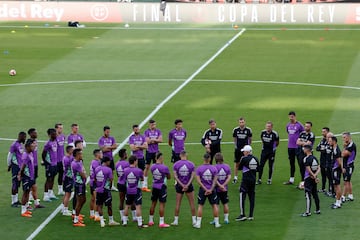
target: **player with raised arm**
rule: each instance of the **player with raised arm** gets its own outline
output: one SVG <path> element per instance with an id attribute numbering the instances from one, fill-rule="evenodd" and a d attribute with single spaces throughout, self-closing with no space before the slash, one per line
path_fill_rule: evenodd
<path id="1" fill-rule="evenodd" d="M 321 192 L 325 193 L 326 191 L 327 170 L 326 165 L 326 150 L 328 145 L 327 140 L 327 135 L 330 131 L 331 130 L 327 127 L 323 127 L 322 130 L 322 135 L 323 137 L 318 144 L 316 148 L 316 151 L 320 152 L 320 162 L 321 180 L 322 186 L 319 192 Z"/>
<path id="2" fill-rule="evenodd" d="M 229 209 L 228 184 L 231 179 L 231 169 L 229 165 L 224 163 L 224 159 L 222 154 L 220 153 L 216 153 L 214 157 L 216 162 L 215 168 L 216 167 L 218 172 L 218 176 L 216 188 L 217 198 L 217 204 L 218 206 L 220 202 L 220 200 L 223 205 L 224 211 L 224 222 L 225 224 L 229 224 Z M 215 224 L 214 220 L 213 222 L 212 220 L 211 224 Z"/>
<path id="3" fill-rule="evenodd" d="M 144 173 L 145 171 L 145 167 L 144 150 L 148 150 L 148 145 L 146 141 L 145 136 L 140 134 L 140 130 L 139 125 L 136 124 L 132 126 L 133 132 L 129 139 L 129 144 L 132 154 L 136 156 L 137 158 L 137 165 Z M 145 192 L 151 192 L 151 190 L 146 187 L 144 187 L 144 178 L 141 179 L 142 185 L 142 186 L 141 190 Z"/>
<path id="4" fill-rule="evenodd" d="M 286 125 L 286 130 L 288 134 L 288 157 L 290 165 L 290 177 L 289 181 L 282 183 L 285 185 L 293 185 L 295 180 L 295 165 L 296 153 L 298 148 L 297 141 L 301 132 L 305 130 L 304 129 L 303 125 L 296 119 L 296 114 L 294 111 L 290 111 L 288 115 L 290 122 Z"/>
<path id="5" fill-rule="evenodd" d="M 58 195 L 64 195 L 65 193 L 63 190 L 63 173 L 64 175 L 62 161 L 64 157 L 65 151 L 65 140 L 66 138 L 64 134 L 63 133 L 63 124 L 61 123 L 57 123 L 55 124 L 56 134 L 57 135 L 56 140 L 58 145 L 57 149 L 58 157 L 57 155 L 58 165 L 57 163 L 58 170 L 57 168 L 58 176 Z"/>
<path id="6" fill-rule="evenodd" d="M 45 168 L 46 180 L 44 190 L 44 196 L 43 201 L 50 202 L 52 201 L 50 200 L 56 200 L 58 199 L 55 195 L 53 191 L 53 187 L 55 178 L 57 174 L 58 166 L 57 167 L 58 162 L 57 158 L 58 156 L 57 147 L 58 149 L 58 144 L 56 140 L 57 135 L 56 134 L 56 130 L 53 128 L 49 128 L 47 132 L 49 139 L 45 144 L 43 148 L 42 155 L 42 160 L 44 164 Z"/>
<path id="7" fill-rule="evenodd" d="M 343 165 L 345 169 L 345 173 L 343 174 L 344 182 L 344 187 L 342 197 L 342 202 L 346 201 L 346 200 L 350 201 L 354 201 L 352 186 L 351 179 L 354 169 L 354 163 L 356 156 L 357 151 L 356 146 L 351 137 L 351 136 L 350 132 L 346 132 L 342 134 L 342 136 L 344 148 L 342 152 L 343 161 Z M 347 193 L 347 198 L 345 198 L 345 197 Z"/>
<path id="8" fill-rule="evenodd" d="M 84 149 L 86 147 L 86 143 L 84 138 L 82 134 L 79 133 L 79 125 L 77 123 L 73 123 L 71 126 L 71 133 L 68 135 L 67 140 L 68 145 L 73 145 L 71 146 L 75 147 L 75 141 L 79 140 L 82 141 Z"/>
<path id="9" fill-rule="evenodd" d="M 100 226 L 105 228 L 105 221 L 103 215 L 103 205 L 105 205 L 108 209 L 109 222 L 109 226 L 116 226 L 121 224 L 115 221 L 114 221 L 112 209 L 112 198 L 111 189 L 113 178 L 113 171 L 111 168 L 111 159 L 107 157 L 103 157 L 101 160 L 101 165 L 96 168 L 94 173 L 95 177 L 94 181 L 96 188 L 96 202 L 97 210 L 100 216 Z"/>
<path id="10" fill-rule="evenodd" d="M 241 159 L 239 166 L 239 170 L 241 170 L 243 174 L 242 179 L 240 186 L 240 214 L 235 220 L 237 221 L 254 220 L 255 195 L 256 175 L 257 170 L 258 172 L 259 163 L 258 159 L 252 155 L 252 148 L 250 145 L 246 145 L 240 150 L 245 154 Z M 245 214 L 245 205 L 246 195 L 249 195 L 250 207 L 249 217 L 247 218 Z"/>
<path id="11" fill-rule="evenodd" d="M 164 216 L 166 200 L 167 200 L 167 188 L 166 181 L 171 178 L 169 169 L 164 163 L 163 154 L 159 152 L 156 155 L 156 163 L 152 165 L 150 170 L 153 176 L 153 186 L 151 200 L 152 202 L 149 213 L 149 221 L 148 225 L 153 227 L 154 223 L 154 214 L 157 203 L 159 200 L 159 216 L 160 214 L 159 227 L 162 228 L 167 228 L 171 226 L 165 223 Z"/>
<path id="12" fill-rule="evenodd" d="M 328 142 L 332 149 L 331 152 L 331 159 L 333 164 L 332 167 L 332 177 L 334 186 L 334 190 L 336 194 L 335 198 L 337 198 L 335 202 L 332 206 L 333 209 L 341 208 L 341 195 L 342 195 L 340 183 L 341 179 L 341 175 L 346 171 L 343 167 L 343 163 L 341 157 L 341 151 L 337 143 L 337 139 L 334 135 L 328 139 Z"/>
<path id="13" fill-rule="evenodd" d="M 197 221 L 193 228 L 201 228 L 202 217 L 203 213 L 203 207 L 205 202 L 207 198 L 212 207 L 214 219 L 214 225 L 216 229 L 222 226 L 219 223 L 219 213 L 217 201 L 217 194 L 215 188 L 217 184 L 218 176 L 218 172 L 216 167 L 210 164 L 211 157 L 209 153 L 205 153 L 203 157 L 203 164 L 199 166 L 196 170 L 196 180 L 200 186 L 198 194 L 198 202 Z"/>
<path id="14" fill-rule="evenodd" d="M 93 152 L 94 159 L 91 161 L 90 165 L 90 169 L 89 173 L 90 179 L 89 183 L 91 199 L 90 200 L 90 219 L 92 219 L 95 221 L 99 222 L 100 220 L 99 211 L 98 213 L 96 202 L 96 196 L 95 173 L 95 169 L 100 166 L 101 166 L 101 159 L 103 158 L 103 154 L 101 150 L 96 148 Z"/>
<path id="15" fill-rule="evenodd" d="M 175 128 L 170 131 L 168 135 L 168 144 L 172 149 L 172 155 L 171 162 L 174 163 L 180 160 L 180 153 L 185 150 L 185 141 L 187 136 L 187 132 L 183 127 L 183 122 L 181 119 L 177 119 L 174 121 L 175 127 Z"/>
<path id="16" fill-rule="evenodd" d="M 179 216 L 180 208 L 182 200 L 184 193 L 188 199 L 192 216 L 192 225 L 196 225 L 196 218 L 194 198 L 194 188 L 192 182 L 195 176 L 195 167 L 194 163 L 188 160 L 187 153 L 183 150 L 180 154 L 180 160 L 176 162 L 173 167 L 173 172 L 176 183 L 175 185 L 176 197 L 176 204 L 175 208 L 174 221 L 170 224 L 176 227 L 179 223 Z"/>
<path id="17" fill-rule="evenodd" d="M 62 215 L 67 216 L 72 216 L 72 212 L 68 210 L 69 203 L 74 184 L 73 173 L 72 169 L 71 164 L 74 158 L 73 155 L 73 146 L 68 145 L 66 148 L 66 153 L 62 160 L 63 164 L 64 175 L 63 176 L 63 189 L 65 193 L 63 199 L 63 204 Z"/>
<path id="18" fill-rule="evenodd" d="M 268 159 L 269 163 L 269 173 L 268 177 L 267 184 L 272 184 L 272 178 L 274 167 L 275 156 L 276 150 L 279 144 L 279 136 L 277 132 L 273 130 L 273 124 L 270 120 L 266 124 L 265 128 L 266 129 L 261 132 L 260 136 L 262 143 L 262 149 L 260 161 L 259 173 L 259 177 L 257 183 L 257 184 L 261 184 L 262 182 L 261 178 L 262 178 L 263 171 L 265 164 Z"/>
<path id="19" fill-rule="evenodd" d="M 311 197 L 313 197 L 315 202 L 316 209 L 314 213 L 316 214 L 320 214 L 320 202 L 317 189 L 317 183 L 319 182 L 318 175 L 320 172 L 320 168 L 319 163 L 317 159 L 312 153 L 312 145 L 304 145 L 303 147 L 303 151 L 305 155 L 304 159 L 303 160 L 305 168 L 304 179 L 304 186 L 306 202 L 306 211 L 300 216 L 305 217 L 311 216 Z"/>
<path id="20" fill-rule="evenodd" d="M 138 158 L 134 155 L 129 156 L 129 162 L 130 166 L 124 170 L 124 175 L 126 187 L 126 206 L 124 211 L 124 215 L 122 220 L 123 222 L 123 226 L 127 226 L 128 220 L 128 211 L 134 203 L 136 207 L 136 213 L 138 228 L 146 228 L 149 226 L 143 224 L 142 213 L 142 192 L 139 187 L 139 182 L 143 180 L 143 170 L 137 167 L 138 165 Z"/>
<path id="21" fill-rule="evenodd" d="M 85 186 L 87 175 L 86 177 L 86 172 L 83 163 L 83 156 L 82 149 L 76 148 L 75 148 L 73 152 L 73 155 L 74 159 L 71 164 L 72 170 L 73 171 L 74 185 L 75 190 L 74 193 L 74 198 L 76 198 L 75 215 L 73 221 L 73 226 L 76 227 L 85 227 L 86 225 L 82 222 L 82 218 L 80 214 L 82 208 L 86 201 L 86 186 Z"/>
<path id="22" fill-rule="evenodd" d="M 239 126 L 233 129 L 233 139 L 235 147 L 234 156 L 234 177 L 233 182 L 234 184 L 238 182 L 238 172 L 240 160 L 242 158 L 243 154 L 240 150 L 246 145 L 251 145 L 252 141 L 252 129 L 246 126 L 246 121 L 244 117 L 240 117 L 238 121 Z"/>
<path id="23" fill-rule="evenodd" d="M 204 133 L 201 140 L 201 144 L 205 147 L 206 151 L 207 152 L 211 155 L 211 159 L 210 164 L 212 164 L 215 154 L 221 152 L 221 143 L 223 131 L 219 128 L 217 128 L 215 119 L 211 119 L 210 121 L 209 119 L 209 124 L 210 128 L 204 132 Z"/>
<path id="24" fill-rule="evenodd" d="M 24 147 L 23 144 L 25 143 L 26 137 L 26 133 L 24 132 L 20 132 L 16 141 L 15 141 L 11 144 L 7 158 L 8 171 L 11 171 L 12 175 L 12 179 L 11 200 L 12 198 L 11 206 L 14 207 L 19 207 L 20 203 L 18 197 L 18 191 L 21 183 L 18 179 L 18 174 L 20 170 L 21 164 L 22 155 L 24 151 Z"/>
<path id="25" fill-rule="evenodd" d="M 146 166 L 145 164 L 144 178 L 143 187 L 147 189 L 148 187 L 148 173 L 150 169 L 151 164 L 156 162 L 156 155 L 159 151 L 159 143 L 162 143 L 163 139 L 161 131 L 157 128 L 156 127 L 156 121 L 152 119 L 150 120 L 149 121 L 149 127 L 144 133 L 145 138 L 148 145 L 148 149 L 146 151 L 146 156 L 145 160 Z"/>
<path id="26" fill-rule="evenodd" d="M 108 157 L 110 160 L 110 167 L 114 172 L 115 168 L 115 165 L 113 155 L 113 151 L 117 148 L 117 144 L 115 138 L 111 136 L 110 135 L 110 127 L 108 126 L 104 126 L 103 129 L 104 134 L 103 135 L 98 141 L 98 145 L 103 154 L 104 157 Z M 118 189 L 113 185 L 111 189 L 114 191 L 118 191 Z"/>

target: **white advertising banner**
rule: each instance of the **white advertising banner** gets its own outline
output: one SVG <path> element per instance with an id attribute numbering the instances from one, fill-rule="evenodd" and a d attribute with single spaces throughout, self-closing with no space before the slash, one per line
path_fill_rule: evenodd
<path id="1" fill-rule="evenodd" d="M 122 23 L 120 22 L 137 23 L 209 23 L 213 24 L 234 23 L 254 24 L 259 23 L 292 24 L 360 24 L 360 4 L 327 3 L 305 4 L 220 4 L 212 3 L 208 4 L 202 3 L 168 3 L 164 13 L 160 11 L 160 3 L 130 3 L 76 2 L 32 2 L 10 1 L 0 1 L 0 21 L 42 21 L 55 22 L 68 21 L 91 22 Z"/>

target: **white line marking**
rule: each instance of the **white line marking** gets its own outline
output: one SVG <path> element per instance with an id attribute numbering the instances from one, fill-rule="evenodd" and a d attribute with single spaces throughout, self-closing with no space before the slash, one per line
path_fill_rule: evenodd
<path id="1" fill-rule="evenodd" d="M 146 124 L 162 107 L 165 104 L 180 91 L 196 76 L 206 67 L 218 56 L 234 41 L 245 32 L 246 29 L 243 29 L 238 33 L 231 39 L 221 48 L 208 60 L 197 70 L 184 82 L 167 97 L 159 104 L 156 107 L 141 123 L 140 126 L 142 126 Z M 60 211 L 61 207 L 61 205 L 59 205 L 53 213 L 47 217 L 47 218 L 30 236 L 26 239 L 31 240 L 37 236 L 42 230 L 56 215 Z M 119 150 L 123 147 L 124 147 L 132 133 L 118 146 L 118 147 L 113 153 L 113 155 L 116 155 Z"/>
<path id="2" fill-rule="evenodd" d="M 224 45 L 209 59 L 199 68 L 184 82 L 176 89 L 161 102 L 155 108 L 139 125 L 140 128 L 144 126 L 166 103 L 170 100 L 180 91 L 191 81 L 205 68 L 217 57 L 233 42 L 247 30 L 244 28 L 239 32 Z M 127 144 L 129 138 L 132 134 L 131 132 L 128 137 L 121 143 L 119 144 L 118 148 L 113 151 L 113 156 L 115 156 L 119 151 L 122 148 Z"/>

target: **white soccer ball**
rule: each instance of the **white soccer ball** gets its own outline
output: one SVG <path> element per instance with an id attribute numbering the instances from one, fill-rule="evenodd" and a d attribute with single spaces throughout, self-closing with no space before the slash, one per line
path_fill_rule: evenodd
<path id="1" fill-rule="evenodd" d="M 129 24 L 127 22 L 125 25 L 125 28 L 129 28 Z"/>
<path id="2" fill-rule="evenodd" d="M 15 76 L 16 74 L 16 70 L 15 69 L 11 69 L 9 72 L 10 77 L 11 76 Z"/>

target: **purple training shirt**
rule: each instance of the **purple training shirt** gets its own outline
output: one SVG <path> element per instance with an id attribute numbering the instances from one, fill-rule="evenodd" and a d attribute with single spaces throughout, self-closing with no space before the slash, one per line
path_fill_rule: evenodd
<path id="1" fill-rule="evenodd" d="M 11 146 L 9 152 L 10 152 L 12 156 L 11 157 L 11 163 L 20 167 L 21 167 L 21 163 L 22 155 L 24 152 L 24 148 L 23 144 L 17 141 L 15 141 Z"/>
<path id="2" fill-rule="evenodd" d="M 57 141 L 55 140 L 53 141 L 49 140 L 49 142 L 48 140 L 44 146 L 44 150 L 46 153 L 45 161 L 52 166 L 56 166 L 58 161 L 57 159 L 58 155 L 58 150 L 57 152 L 58 146 Z"/>
<path id="3" fill-rule="evenodd" d="M 108 137 L 102 136 L 98 141 L 98 145 L 100 149 L 103 147 L 109 147 L 117 143 L 114 137 L 110 136 Z M 108 151 L 103 151 L 103 156 L 106 157 L 107 157 L 111 160 L 113 160 L 112 150 Z"/>
<path id="4" fill-rule="evenodd" d="M 75 182 L 75 183 L 80 184 L 84 184 L 86 180 L 82 178 L 81 173 L 84 173 L 85 171 L 82 161 L 79 161 L 73 160 L 71 164 L 72 169 L 73 173 L 73 178 Z"/>
<path id="5" fill-rule="evenodd" d="M 185 149 L 185 142 L 187 135 L 187 133 L 185 129 L 182 129 L 178 130 L 174 129 L 170 131 L 169 134 L 168 138 L 171 140 L 173 144 L 172 149 L 174 152 L 179 154 L 179 153 Z"/>
<path id="6" fill-rule="evenodd" d="M 57 158 L 58 162 L 61 162 L 65 154 L 64 154 L 65 138 L 66 138 L 64 134 L 61 134 L 57 136 L 56 139 L 58 145 L 57 150 L 57 154 L 58 154 Z"/>
<path id="7" fill-rule="evenodd" d="M 74 158 L 72 157 L 74 156 L 66 156 L 66 154 L 63 158 L 63 168 L 64 172 L 63 177 L 63 181 L 66 178 L 73 178 L 73 173 L 71 165 Z"/>
<path id="8" fill-rule="evenodd" d="M 140 146 L 144 144 L 145 142 L 145 136 L 141 135 L 142 134 L 136 135 L 134 134 L 130 136 L 129 140 L 129 144 L 132 145 L 132 144 L 136 146 Z M 143 150 L 135 150 L 137 151 L 132 151 L 132 154 L 136 156 L 138 159 L 142 159 L 144 158 L 144 154 Z"/>
<path id="9" fill-rule="evenodd" d="M 124 170 L 124 178 L 126 179 L 126 183 L 127 187 L 126 193 L 129 194 L 133 195 L 136 194 L 139 187 L 139 183 L 140 181 L 143 177 L 143 172 L 140 168 L 134 167 L 129 167 Z"/>
<path id="10" fill-rule="evenodd" d="M 33 157 L 33 153 L 31 151 L 30 153 L 24 152 L 22 155 L 22 161 L 21 159 L 22 165 L 23 166 L 25 166 L 24 171 L 24 175 L 32 180 L 34 180 L 35 179 L 34 174 L 34 167 L 33 163 L 34 159 Z"/>
<path id="11" fill-rule="evenodd" d="M 208 164 L 202 164 L 204 165 L 200 165 L 196 170 L 196 175 L 200 177 L 200 180 L 206 189 L 210 189 L 212 187 L 213 183 L 213 179 L 217 176 L 218 172 L 215 166 Z"/>
<path id="12" fill-rule="evenodd" d="M 180 182 L 184 185 L 188 184 L 189 180 L 190 180 L 192 175 L 195 170 L 195 164 L 188 160 L 180 160 L 176 162 L 173 167 L 173 171 L 176 173 L 178 178 Z"/>
<path id="13" fill-rule="evenodd" d="M 292 148 L 294 149 L 298 148 L 297 143 L 296 145 L 297 139 L 298 139 L 301 132 L 304 131 L 304 127 L 303 126 L 300 122 L 297 122 L 293 124 L 292 123 L 288 123 L 286 127 L 286 130 L 288 134 L 288 148 Z"/>
<path id="14" fill-rule="evenodd" d="M 100 160 L 95 159 L 91 161 L 90 166 L 89 177 L 90 175 L 90 180 L 89 185 L 93 187 L 94 186 L 93 182 L 94 184 L 95 176 L 95 171 L 97 167 L 101 166 L 101 164 Z"/>
<path id="15" fill-rule="evenodd" d="M 224 184 L 227 179 L 230 174 L 231 176 L 231 169 L 229 165 L 224 163 L 220 164 L 216 164 L 215 166 L 218 172 L 218 182 L 222 185 Z M 226 190 L 228 190 L 228 186 L 226 184 Z M 218 192 L 220 192 L 220 189 L 217 189 Z"/>
<path id="16" fill-rule="evenodd" d="M 110 191 L 111 189 L 111 182 L 113 178 L 113 175 L 112 170 L 110 167 L 102 165 L 99 165 L 95 170 L 96 188 L 96 192 L 99 193 L 103 193 L 105 190 Z"/>
<path id="17" fill-rule="evenodd" d="M 166 184 L 166 178 L 170 173 L 169 169 L 166 165 L 157 163 L 155 164 L 153 164 L 150 169 L 152 173 L 153 177 L 153 188 L 158 189 L 162 189 L 163 185 Z"/>
<path id="18" fill-rule="evenodd" d="M 128 161 L 124 160 L 119 160 L 116 164 L 115 168 L 117 173 L 118 179 L 118 184 L 120 184 L 124 185 L 126 181 L 124 174 L 124 171 L 125 169 L 130 167 L 130 165 Z"/>

